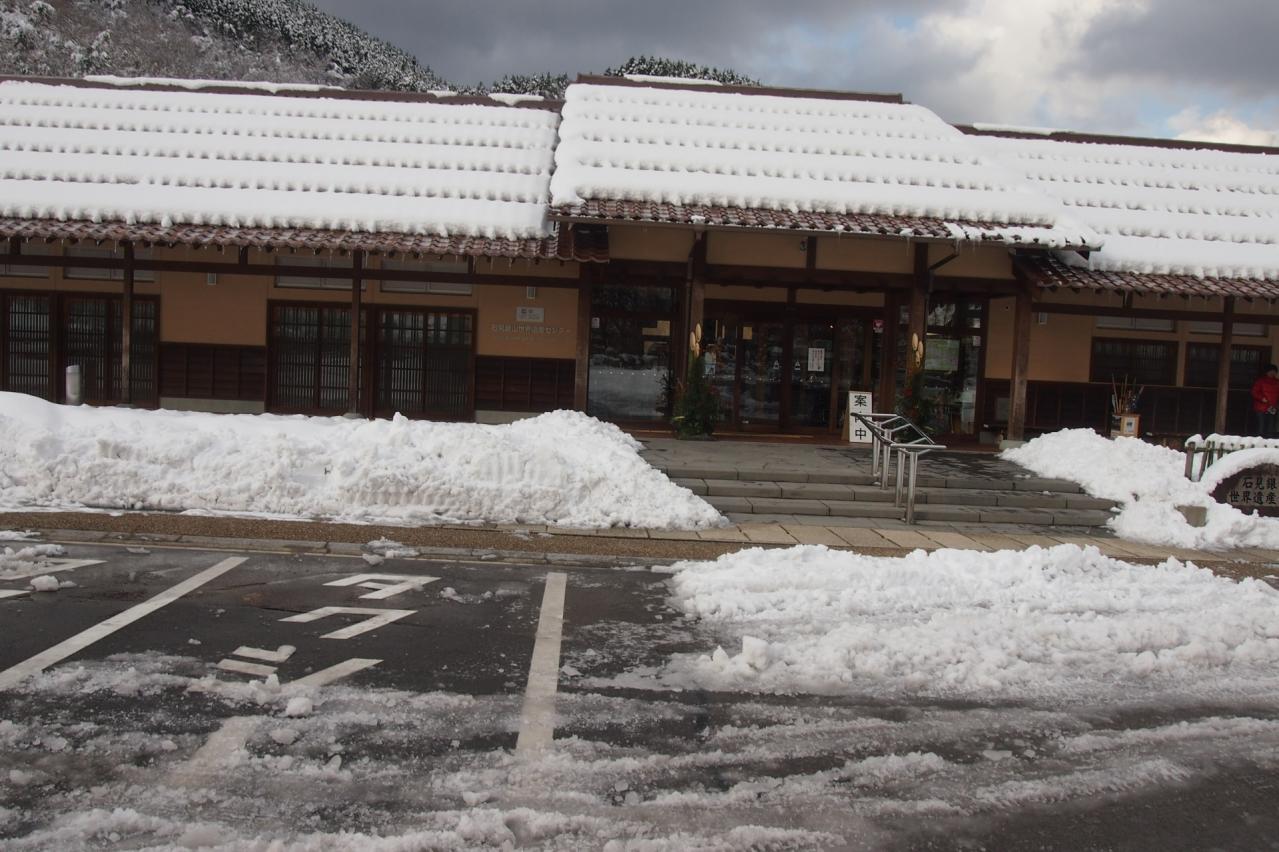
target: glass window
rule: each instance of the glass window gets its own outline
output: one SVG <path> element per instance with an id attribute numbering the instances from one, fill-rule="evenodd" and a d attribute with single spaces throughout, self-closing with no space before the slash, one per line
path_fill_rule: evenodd
<path id="1" fill-rule="evenodd" d="M 421 281 L 383 280 L 380 285 L 383 292 L 410 293 L 422 293 L 470 296 L 473 292 L 473 283 L 465 281 L 445 281 L 431 280 L 433 276 L 444 274 L 451 275 L 468 275 L 471 270 L 469 260 L 451 261 L 413 261 L 388 259 L 382 261 L 381 268 L 387 270 L 420 272 L 423 276 Z"/>
<path id="2" fill-rule="evenodd" d="M 1232 326 L 1232 336 L 1250 336 L 1263 337 L 1268 335 L 1268 326 L 1261 323 L 1234 322 Z M 1190 321 L 1188 327 L 1190 332 L 1196 333 L 1220 335 L 1222 331 L 1222 323 L 1213 321 Z"/>
<path id="3" fill-rule="evenodd" d="M 322 269 L 352 269 L 352 262 L 349 256 L 282 254 L 275 257 L 275 266 L 289 266 Z M 277 275 L 275 286 L 281 288 L 294 288 L 340 290 L 351 290 L 350 279 L 316 276 L 299 276 Z M 361 290 L 367 289 L 367 281 L 361 281 Z"/>
<path id="4" fill-rule="evenodd" d="M 599 286 L 593 290 L 592 303 L 595 310 L 605 310 L 643 313 L 672 314 L 674 307 L 674 296 L 672 288 L 649 286 L 633 287 L 611 286 Z"/>
<path id="5" fill-rule="evenodd" d="M 48 267 L 17 264 L 8 264 L 0 263 L 0 276 L 7 276 L 41 278 L 48 277 L 49 272 Z M 48 256 L 52 254 L 51 248 L 46 243 L 35 243 L 27 242 L 22 246 L 21 253 L 26 255 L 41 256 Z"/>
<path id="6" fill-rule="evenodd" d="M 107 269 L 91 267 L 66 267 L 64 274 L 65 278 L 100 280 L 123 281 L 124 273 L 123 269 Z M 123 251 L 119 248 L 112 249 L 102 246 L 76 246 L 68 246 L 65 253 L 67 257 L 100 258 L 110 258 L 123 259 Z M 134 280 L 144 282 L 154 281 L 154 272 L 147 270 L 135 270 Z M 152 255 L 150 249 L 138 248 L 134 252 L 135 259 L 149 259 Z"/>
<path id="7" fill-rule="evenodd" d="M 1187 358 L 1184 384 L 1188 386 L 1207 387 L 1216 387 L 1219 352 L 1220 347 L 1216 344 L 1200 343 L 1188 343 L 1187 348 Z M 1233 346 L 1231 352 L 1229 386 L 1233 388 L 1250 388 L 1264 366 L 1269 363 L 1269 349 L 1264 347 L 1245 347 Z"/>
<path id="8" fill-rule="evenodd" d="M 1149 331 L 1163 331 L 1170 332 L 1175 330 L 1175 322 L 1170 319 L 1160 319 L 1102 316 L 1096 318 L 1096 327 L 1106 329 L 1138 330 Z"/>
<path id="9" fill-rule="evenodd" d="M 1093 338 L 1090 381 L 1108 383 L 1125 379 L 1144 385 L 1171 385 L 1175 383 L 1178 346 L 1177 342 L 1115 339 L 1111 338 Z"/>

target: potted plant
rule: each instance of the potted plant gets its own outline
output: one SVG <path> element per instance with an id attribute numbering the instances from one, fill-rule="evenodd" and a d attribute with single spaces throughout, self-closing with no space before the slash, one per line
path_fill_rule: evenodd
<path id="1" fill-rule="evenodd" d="M 720 415 L 720 404 L 715 390 L 706 378 L 704 354 L 701 349 L 701 327 L 699 323 L 690 335 L 688 367 L 685 377 L 677 383 L 675 390 L 674 413 L 671 420 L 678 438 L 693 439 L 709 439 L 717 425 Z"/>

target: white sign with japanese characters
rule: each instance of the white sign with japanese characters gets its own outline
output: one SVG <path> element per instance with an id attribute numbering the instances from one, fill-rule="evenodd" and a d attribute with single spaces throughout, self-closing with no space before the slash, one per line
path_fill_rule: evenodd
<path id="1" fill-rule="evenodd" d="M 873 410 L 873 400 L 871 392 L 850 391 L 848 395 L 849 427 L 848 433 L 850 443 L 869 444 L 872 440 L 868 428 L 852 415 L 856 414 L 869 415 Z"/>

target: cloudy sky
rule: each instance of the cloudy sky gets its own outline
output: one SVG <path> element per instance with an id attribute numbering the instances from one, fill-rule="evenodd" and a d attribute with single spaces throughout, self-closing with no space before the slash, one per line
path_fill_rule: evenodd
<path id="1" fill-rule="evenodd" d="M 630 0 L 312 0 L 318 5 L 408 50 L 442 76 L 458 83 L 488 82 L 509 73 L 598 72 L 635 54 L 660 55 L 734 69 L 772 85 L 900 93 L 952 120 L 1279 145 L 1279 2 L 1272 0 L 937 0 Z"/>

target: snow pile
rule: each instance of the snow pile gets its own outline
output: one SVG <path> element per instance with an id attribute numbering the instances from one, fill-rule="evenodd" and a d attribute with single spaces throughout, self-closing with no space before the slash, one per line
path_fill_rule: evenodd
<path id="1" fill-rule="evenodd" d="M 1259 580 L 1235 582 L 1171 559 L 1156 567 L 1134 565 L 1103 556 L 1095 547 L 1062 546 L 990 553 L 954 550 L 918 551 L 901 558 L 872 557 L 811 546 L 779 550 L 750 549 L 709 562 L 686 562 L 673 566 L 675 604 L 741 643 L 740 654 L 678 655 L 667 665 L 666 678 L 704 688 L 740 688 L 771 692 L 801 691 L 857 695 L 1067 700 L 1094 700 L 1101 696 L 1193 692 L 1199 696 L 1234 694 L 1275 695 L 1279 650 L 1279 593 Z"/>
<path id="2" fill-rule="evenodd" d="M 235 415 L 57 406 L 23 394 L 0 393 L 0 506 L 25 507 L 184 510 L 410 524 L 452 522 L 541 523 L 580 527 L 697 528 L 723 523 L 720 515 L 709 505 L 647 464 L 638 454 L 639 443 L 614 427 L 577 412 L 558 411 L 503 426 L 412 421 L 402 417 L 372 421 L 297 416 Z"/>
<path id="3" fill-rule="evenodd" d="M 1062 204 L 1032 188 L 1023 178 L 986 155 L 978 143 L 918 105 L 860 100 L 753 95 L 633 86 L 574 84 L 567 89 L 551 191 L 553 205 L 574 205 L 589 199 L 616 199 L 730 207 L 934 217 L 949 220 L 1035 225 L 1034 238 L 1046 244 L 1094 243 L 1094 235 L 1064 221 Z"/>
<path id="4" fill-rule="evenodd" d="M 515 238 L 544 238 L 551 233 L 546 211 L 558 116 L 554 111 L 493 106 L 243 94 L 80 88 L 13 81 L 0 84 L 0 146 L 6 153 L 0 168 L 0 215 L 23 218 L 316 229 Z"/>
<path id="5" fill-rule="evenodd" d="M 1039 436 L 1022 446 L 1004 451 L 1001 456 L 1040 475 L 1079 483 L 1089 495 L 1121 502 L 1122 510 L 1108 524 L 1123 538 L 1154 544 L 1206 549 L 1246 547 L 1279 548 L 1279 520 L 1251 515 L 1211 499 L 1211 492 L 1220 474 L 1232 469 L 1218 467 L 1241 454 L 1236 452 L 1208 470 L 1200 483 L 1186 479 L 1184 454 L 1134 438 L 1108 439 L 1089 429 L 1069 429 Z M 1202 506 L 1207 508 L 1207 525 L 1193 528 L 1175 507 L 1179 506 Z M 1279 452 L 1256 449 L 1251 453 Z"/>
<path id="6" fill-rule="evenodd" d="M 1002 161 L 1041 191 L 1064 204 L 1073 217 L 1105 237 L 1105 249 L 1089 256 L 1088 265 L 1098 270 L 1222 277 L 1279 279 L 1279 158 L 1265 154 L 1029 139 L 974 137 L 988 154 Z"/>

